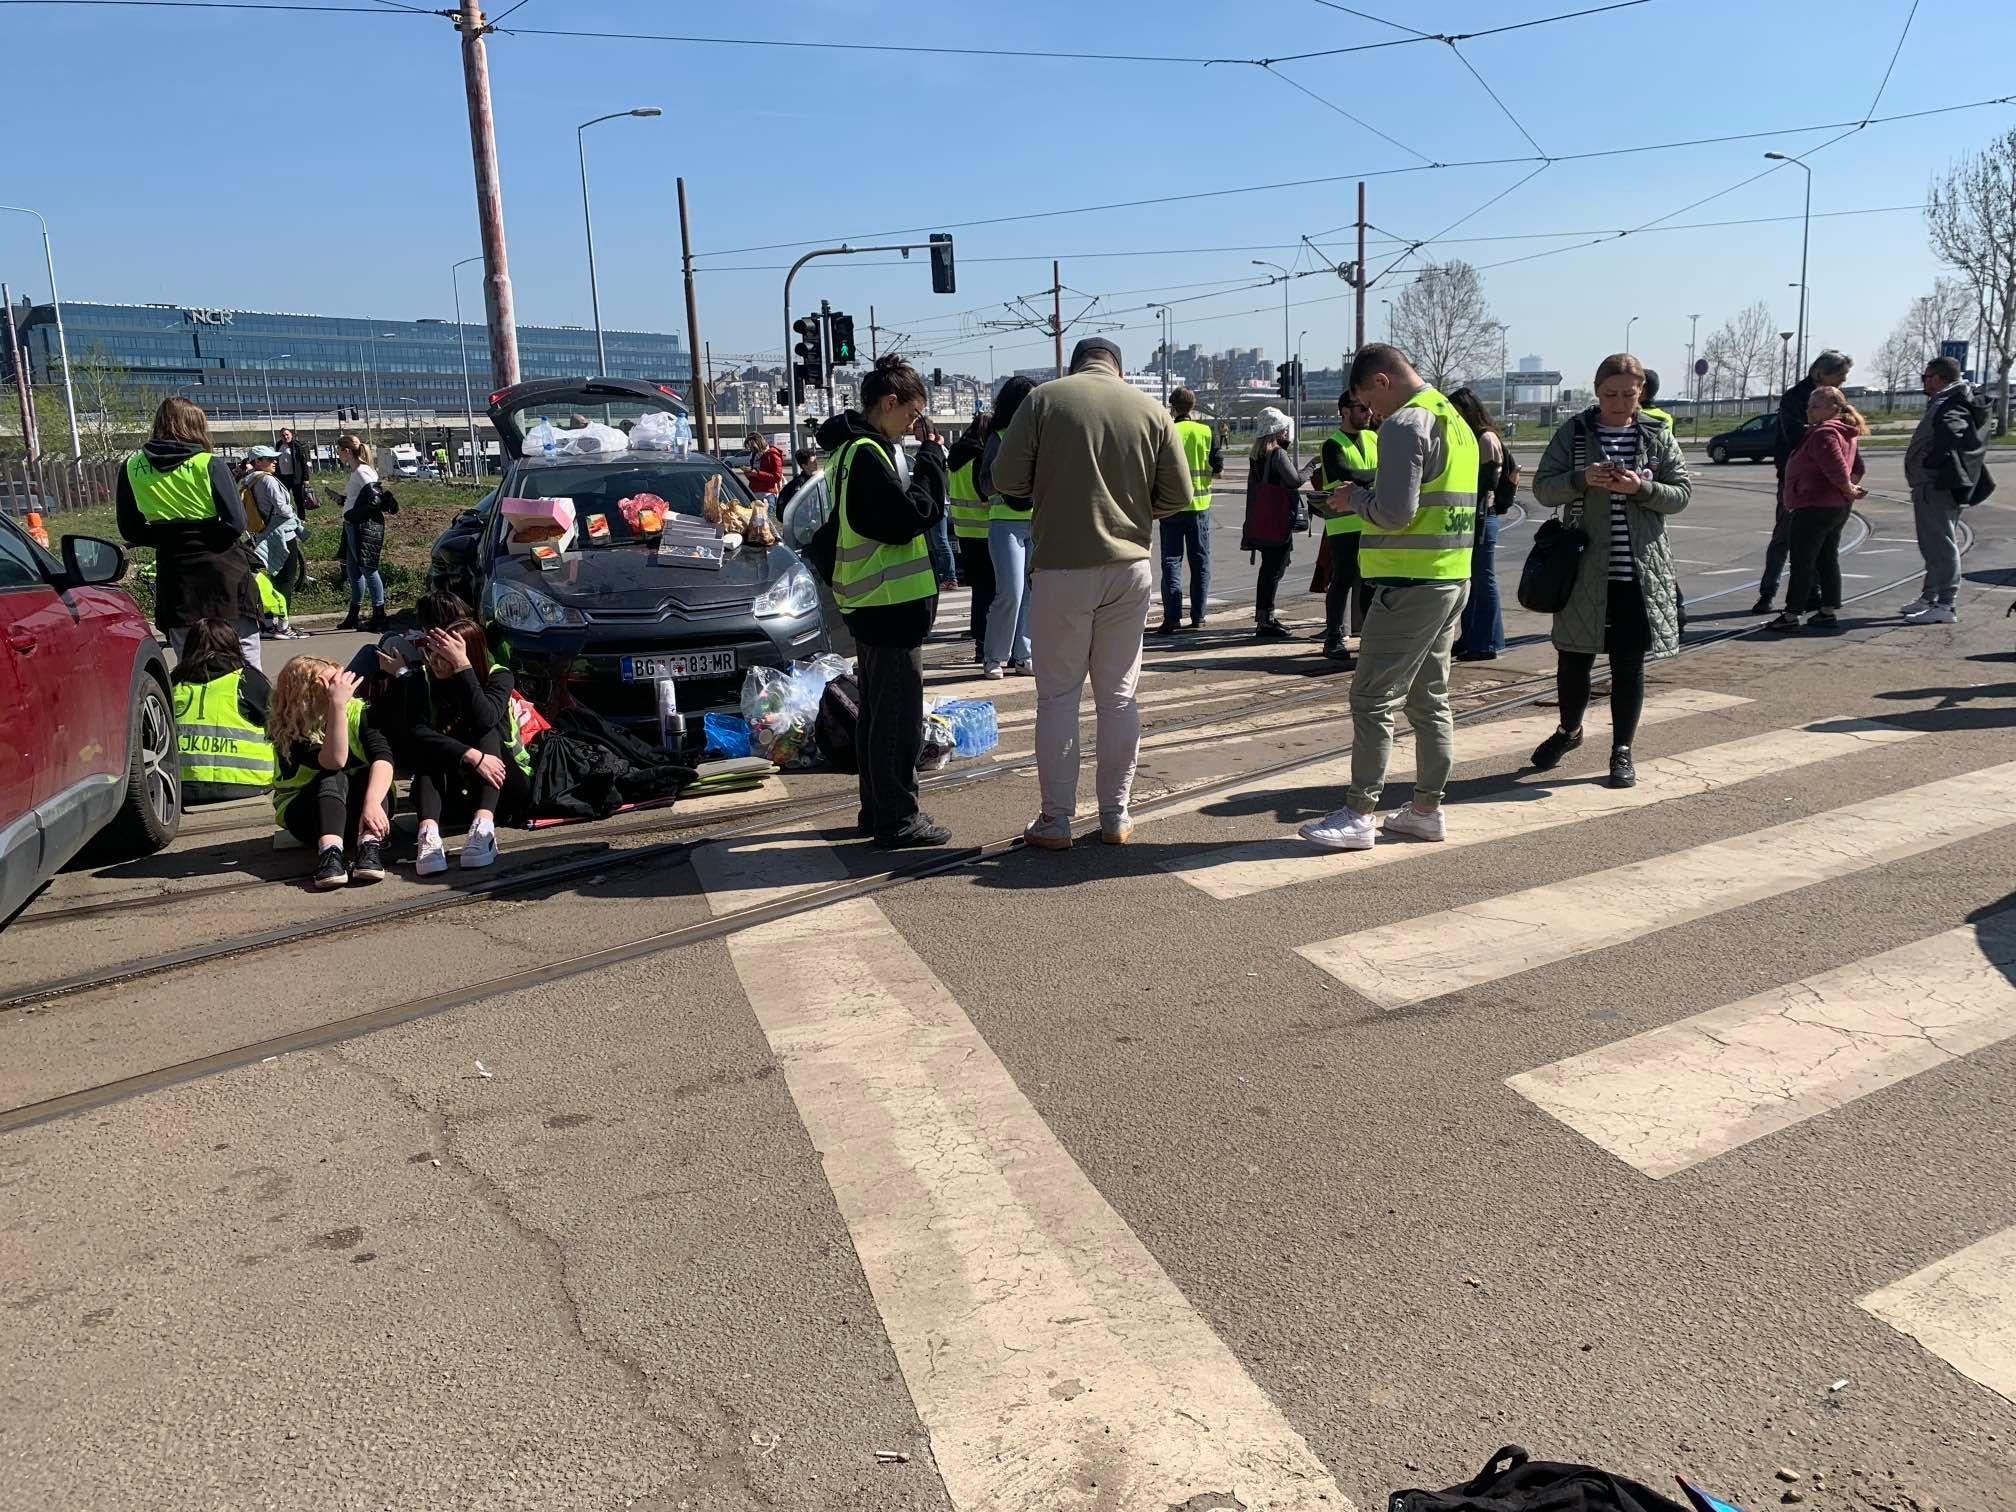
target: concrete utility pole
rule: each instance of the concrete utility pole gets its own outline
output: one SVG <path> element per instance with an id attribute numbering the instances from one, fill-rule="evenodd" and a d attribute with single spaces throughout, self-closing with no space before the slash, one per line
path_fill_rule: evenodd
<path id="1" fill-rule="evenodd" d="M 478 0 L 461 0 L 455 23 L 461 39 L 480 230 L 485 266 L 485 302 L 493 374 L 500 388 L 521 382 L 513 295 L 508 266 L 499 171 L 484 36 L 490 30 Z"/>
<path id="2" fill-rule="evenodd" d="M 0 206 L 0 210 L 33 216 L 40 226 L 62 372 L 65 400 L 74 462 L 82 464 L 81 439 L 73 390 L 70 363 L 60 297 L 57 288 L 52 245 L 46 220 L 39 212 L 26 207 Z"/>
<path id="3" fill-rule="evenodd" d="M 1357 221 L 1357 263 L 1354 283 L 1356 292 L 1355 305 L 1355 336 L 1357 349 L 1362 350 L 1365 344 L 1366 302 L 1367 281 L 1366 270 L 1366 185 L 1361 181 L 1357 187 L 1358 216 Z"/>
<path id="4" fill-rule="evenodd" d="M 4 316 L 9 350 L 17 385 L 21 419 L 21 429 L 24 451 L 31 465 L 40 461 L 39 434 L 24 354 L 19 344 L 14 320 L 11 291 L 5 283 L 0 283 L 0 316 Z"/>
<path id="5" fill-rule="evenodd" d="M 676 182 L 681 234 L 684 289 L 688 326 L 691 379 L 696 440 L 704 451 L 713 451 L 719 437 L 710 432 L 710 422 L 713 406 L 702 375 L 702 338 L 698 320 L 687 199 L 684 180 L 681 176 Z"/>
<path id="6" fill-rule="evenodd" d="M 1689 397 L 1698 404 L 1699 398 L 1699 376 L 1695 371 L 1699 313 L 1690 314 L 1690 337 L 1688 345 L 1688 376 Z"/>
<path id="7" fill-rule="evenodd" d="M 1062 378 L 1065 372 L 1062 335 L 1063 331 L 1061 316 L 1061 278 L 1060 263 L 1053 260 L 1053 311 L 1051 321 L 1054 344 L 1056 377 Z"/>

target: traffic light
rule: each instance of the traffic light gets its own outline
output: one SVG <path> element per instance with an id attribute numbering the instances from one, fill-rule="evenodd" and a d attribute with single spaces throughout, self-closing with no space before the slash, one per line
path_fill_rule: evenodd
<path id="1" fill-rule="evenodd" d="M 822 387 L 824 382 L 824 363 L 820 319 L 816 316 L 806 316 L 794 321 L 792 329 L 800 337 L 793 350 L 798 360 L 793 369 L 794 383 L 801 395 L 804 389 Z"/>
<path id="2" fill-rule="evenodd" d="M 933 387 L 942 387 L 944 384 L 944 374 L 942 368 L 934 368 L 932 372 L 931 381 Z"/>
<path id="3" fill-rule="evenodd" d="M 837 366 L 854 364 L 857 360 L 853 316 L 833 311 L 829 316 L 833 364 Z"/>
<path id="4" fill-rule="evenodd" d="M 949 233 L 932 233 L 929 238 L 933 288 L 934 293 L 945 294 L 956 292 L 953 238 Z"/>
<path id="5" fill-rule="evenodd" d="M 1289 362 L 1277 365 L 1277 394 L 1284 399 L 1291 400 L 1295 397 L 1293 362 Z"/>

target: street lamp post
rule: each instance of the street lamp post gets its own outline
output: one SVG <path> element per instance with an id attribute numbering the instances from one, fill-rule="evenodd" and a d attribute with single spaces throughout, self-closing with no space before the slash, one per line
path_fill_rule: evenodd
<path id="1" fill-rule="evenodd" d="M 269 419 L 269 428 L 273 433 L 277 443 L 277 427 L 272 423 L 276 417 L 270 381 L 270 368 L 272 363 L 291 358 L 291 352 L 284 352 L 264 360 L 257 364 L 262 373 Z"/>
<path id="2" fill-rule="evenodd" d="M 1392 339 L 1391 320 L 1391 300 L 1382 298 L 1380 302 L 1383 308 L 1383 319 L 1385 330 L 1385 339 L 1390 344 Z"/>
<path id="3" fill-rule="evenodd" d="M 23 207 L 0 205 L 0 210 L 33 216 L 40 225 L 62 369 L 66 409 L 73 450 L 73 461 L 81 464 L 81 438 L 78 423 L 65 330 L 53 262 L 53 251 L 46 221 L 39 212 Z"/>
<path id="4" fill-rule="evenodd" d="M 416 425 L 415 416 L 415 410 L 420 406 L 421 401 L 410 396 L 395 396 L 395 401 L 407 405 L 408 435 L 408 443 L 416 445 L 415 436 Z"/>
<path id="5" fill-rule="evenodd" d="M 1500 421 L 1509 425 L 1511 413 L 1509 355 L 1509 323 L 1497 322 L 1501 340 L 1501 374 L 1499 392 Z"/>
<path id="6" fill-rule="evenodd" d="M 1277 271 L 1283 290 L 1283 350 L 1284 361 L 1293 360 L 1289 339 L 1290 323 L 1290 309 L 1289 298 L 1292 275 L 1288 269 L 1270 261 L 1254 259 L 1251 265 L 1268 267 Z M 1293 455 L 1299 465 L 1301 440 L 1298 427 L 1297 433 L 1293 438 Z"/>
<path id="7" fill-rule="evenodd" d="M 577 138 L 590 284 L 591 300 L 597 347 L 598 376 L 606 376 L 608 368 L 600 310 L 585 152 L 585 131 L 588 127 L 605 121 L 627 117 L 650 118 L 662 115 L 660 107 L 643 107 L 600 116 L 577 126 Z"/>
<path id="8" fill-rule="evenodd" d="M 1306 383 L 1303 366 L 1303 351 L 1307 333 L 1306 329 L 1297 334 L 1294 356 L 1296 383 L 1295 387 L 1296 397 L 1293 417 L 1298 438 L 1302 429 L 1306 404 Z"/>
<path id="9" fill-rule="evenodd" d="M 482 262 L 482 255 L 478 254 L 451 264 L 451 284 L 454 294 L 455 317 L 461 353 L 461 360 L 465 397 L 465 417 L 469 434 L 469 454 L 472 479 L 480 479 L 485 472 L 473 411 L 473 397 L 466 339 L 460 305 L 458 272 L 461 267 Z"/>
<path id="10" fill-rule="evenodd" d="M 1631 332 L 1639 316 L 1634 315 L 1627 320 L 1626 333 L 1622 350 L 1626 353 L 1630 352 Z"/>
<path id="11" fill-rule="evenodd" d="M 1699 375 L 1695 373 L 1696 354 L 1699 314 L 1690 314 L 1690 337 L 1688 345 L 1688 381 L 1689 397 L 1698 407 L 1699 393 Z"/>
<path id="12" fill-rule="evenodd" d="M 1781 340 L 1781 383 L 1780 387 L 1781 399 L 1789 384 L 1789 344 L 1795 333 L 1791 331 L 1781 331 L 1779 335 Z"/>
<path id="13" fill-rule="evenodd" d="M 1797 337 L 1799 355 L 1796 366 L 1803 373 L 1807 360 L 1808 266 L 1808 252 L 1810 244 L 1811 194 L 1812 176 L 1810 167 L 1799 158 L 1774 151 L 1764 154 L 1767 160 L 1789 163 L 1800 168 L 1806 174 L 1802 231 L 1801 271 L 1799 280 L 1800 298 Z"/>

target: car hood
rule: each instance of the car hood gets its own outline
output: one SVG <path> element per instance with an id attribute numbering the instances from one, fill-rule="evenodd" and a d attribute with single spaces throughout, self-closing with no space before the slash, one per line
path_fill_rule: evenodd
<path id="1" fill-rule="evenodd" d="M 528 555 L 499 556 L 493 564 L 492 583 L 527 587 L 590 615 L 602 612 L 643 613 L 671 603 L 688 610 L 736 607 L 747 604 L 791 569 L 797 558 L 786 548 L 744 549 L 727 556 L 719 571 L 659 562 L 655 548 L 624 545 L 569 552 L 558 569 L 544 570 Z"/>

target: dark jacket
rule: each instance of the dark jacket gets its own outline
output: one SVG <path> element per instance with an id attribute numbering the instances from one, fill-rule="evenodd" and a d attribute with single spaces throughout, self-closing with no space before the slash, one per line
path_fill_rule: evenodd
<path id="1" fill-rule="evenodd" d="M 962 466 L 970 462 L 977 465 L 984 453 L 986 446 L 986 437 L 979 435 L 970 427 L 949 447 L 946 464 L 948 473 L 955 472 Z"/>
<path id="2" fill-rule="evenodd" d="M 148 545 L 155 550 L 155 623 L 164 630 L 185 628 L 200 619 L 213 618 L 233 624 L 259 621 L 262 611 L 250 556 L 239 547 L 248 526 L 239 491 L 228 461 L 214 454 L 208 471 L 215 514 L 211 519 L 152 522 L 142 516 L 124 467 L 118 474 L 115 515 L 123 540 L 130 545 Z M 147 465 L 162 473 L 172 472 L 201 453 L 202 448 L 186 441 L 149 441 L 141 452 Z"/>
<path id="3" fill-rule="evenodd" d="M 309 479 L 309 463 L 307 446 L 297 436 L 293 441 L 279 444 L 278 448 L 283 456 L 277 473 L 298 501 Z M 291 461 L 291 470 L 287 465 Z"/>
<path id="4" fill-rule="evenodd" d="M 1858 432 L 1845 419 L 1838 416 L 1809 429 L 1799 448 L 1787 463 L 1782 498 L 1787 509 L 1818 508 L 1846 508 L 1854 503 L 1854 489 L 1866 470 L 1858 448 Z"/>
<path id="5" fill-rule="evenodd" d="M 408 675 L 414 679 L 418 717 L 407 735 L 414 769 L 453 773 L 473 747 L 492 729 L 508 742 L 510 723 L 510 698 L 516 682 L 507 668 L 493 668 L 486 683 L 471 666 L 442 681 L 425 671 Z"/>
<path id="6" fill-rule="evenodd" d="M 1979 502 L 1988 495 L 1981 490 L 1986 476 L 1987 442 L 1985 428 L 1991 412 L 1989 404 L 1965 382 L 1957 382 L 1928 399 L 1926 414 L 1906 451 L 1906 483 L 1925 487 L 1961 506 Z"/>
<path id="7" fill-rule="evenodd" d="M 847 507 L 851 528 L 862 537 L 888 544 L 903 544 L 920 536 L 944 516 L 947 478 L 946 452 L 935 444 L 923 444 L 912 459 L 910 487 L 906 490 L 898 483 L 891 443 L 868 425 L 858 412 L 849 410 L 824 422 L 817 432 L 818 444 L 830 456 L 847 442 L 862 437 L 881 447 L 889 466 L 850 468 Z M 932 629 L 938 598 L 933 596 L 901 604 L 865 608 L 845 615 L 848 626 L 858 643 L 905 650 L 921 645 Z M 837 533 L 840 513 L 838 498 L 822 534 Z"/>
<path id="8" fill-rule="evenodd" d="M 1783 393 L 1779 409 L 1777 437 L 1774 446 L 1774 462 L 1779 478 L 1783 479 L 1790 458 L 1810 428 L 1808 408 L 1812 394 L 1819 384 L 1810 376 L 1793 385 Z"/>

